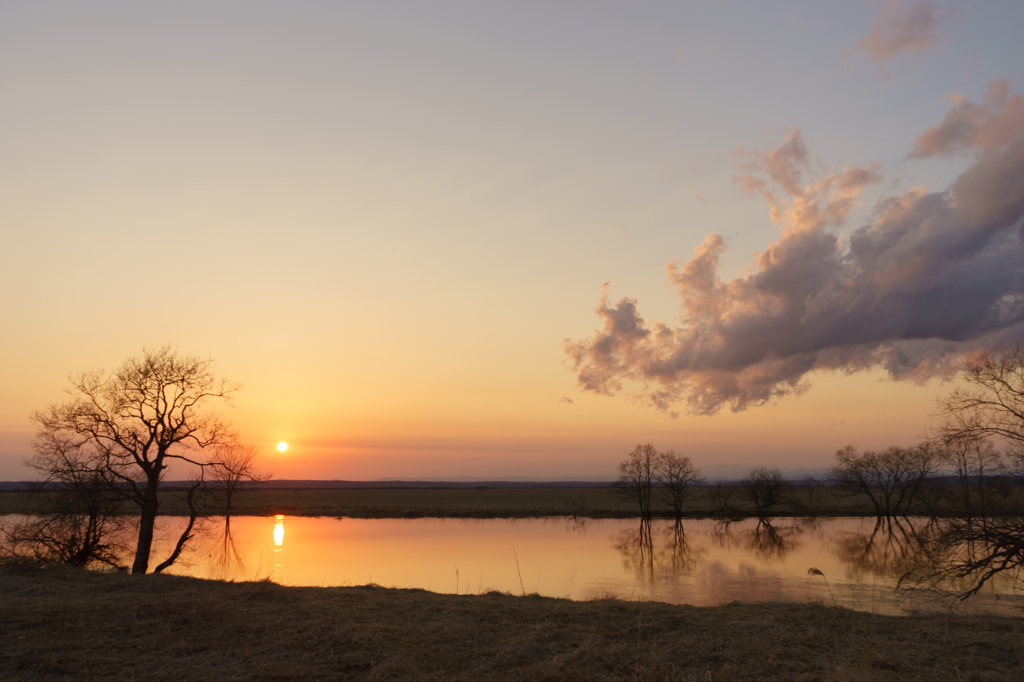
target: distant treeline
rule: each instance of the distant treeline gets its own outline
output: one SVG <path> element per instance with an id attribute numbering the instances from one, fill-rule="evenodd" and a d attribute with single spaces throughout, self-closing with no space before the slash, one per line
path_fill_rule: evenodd
<path id="1" fill-rule="evenodd" d="M 610 488 L 613 481 L 473 481 L 469 482 L 423 481 L 360 481 L 330 480 L 270 480 L 268 481 L 242 481 L 238 483 L 238 489 L 260 490 L 325 490 L 348 489 L 522 489 L 547 488 Z M 56 491 L 61 489 L 61 484 L 56 482 L 43 484 L 26 481 L 19 482 L 0 482 L 0 492 L 26 492 L 34 490 Z M 188 481 L 162 481 L 160 488 L 164 490 L 187 490 L 192 484 Z"/>
<path id="2" fill-rule="evenodd" d="M 533 489 L 606 488 L 613 487 L 614 481 L 469 481 L 357 481 L 335 480 L 271 480 L 253 482 L 244 480 L 238 484 L 238 489 L 259 490 L 312 490 L 373 489 L 387 490 L 406 489 Z M 57 491 L 62 487 L 60 483 L 41 484 L 28 481 L 0 482 L 0 492 Z M 928 479 L 936 484 L 953 486 L 959 483 L 958 476 L 942 472 Z M 984 483 L 994 485 L 1012 484 L 1015 480 L 1011 475 L 985 475 Z M 806 477 L 802 479 L 786 479 L 789 484 L 795 486 L 804 484 L 808 478 L 812 478 L 818 486 L 832 485 L 825 477 Z M 164 481 L 161 487 L 167 490 L 188 490 L 189 481 Z M 742 485 L 740 480 L 710 480 L 696 484 L 702 486 L 716 485 L 737 486 Z"/>

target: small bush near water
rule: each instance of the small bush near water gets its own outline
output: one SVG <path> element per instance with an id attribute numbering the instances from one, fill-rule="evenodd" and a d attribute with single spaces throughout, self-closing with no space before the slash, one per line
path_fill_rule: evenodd
<path id="1" fill-rule="evenodd" d="M 496 594 L 456 596 L 374 587 L 315 588 L 283 587 L 270 582 L 225 583 L 164 575 L 139 576 L 7 563 L 0 566 L 0 679 L 9 680 L 540 680 L 908 680 L 1020 680 L 1024 671 L 1024 619 L 939 615 L 887 617 L 819 605 L 761 604 L 705 608 L 612 600 L 583 602 Z"/>

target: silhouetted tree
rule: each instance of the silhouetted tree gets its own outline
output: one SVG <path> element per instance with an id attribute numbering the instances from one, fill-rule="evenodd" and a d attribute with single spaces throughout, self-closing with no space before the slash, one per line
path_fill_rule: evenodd
<path id="1" fill-rule="evenodd" d="M 746 478 L 741 481 L 740 485 L 741 497 L 754 505 L 759 520 L 768 517 L 773 509 L 784 502 L 790 487 L 778 467 L 756 467 L 749 472 Z"/>
<path id="2" fill-rule="evenodd" d="M 688 488 L 694 485 L 698 485 L 704 480 L 700 473 L 700 469 L 693 465 L 689 457 L 679 455 L 672 450 L 659 453 L 656 471 L 656 479 L 664 488 L 669 504 L 677 521 L 682 518 L 682 511 Z"/>
<path id="3" fill-rule="evenodd" d="M 1024 451 L 1024 410 L 1024 348 L 1020 346 L 1001 354 L 984 353 L 966 362 L 961 377 L 967 385 L 956 389 L 938 404 L 945 421 L 938 432 L 945 442 L 954 437 L 972 437 L 978 439 L 994 438 L 1008 442 L 1014 451 Z"/>
<path id="4" fill-rule="evenodd" d="M 619 478 L 614 484 L 625 497 L 637 504 L 642 519 L 650 519 L 652 515 L 652 489 L 657 473 L 659 461 L 659 453 L 652 444 L 638 444 L 619 465 Z"/>
<path id="5" fill-rule="evenodd" d="M 990 510 L 987 498 L 991 488 L 991 477 L 1004 472 L 1006 468 L 1001 454 L 997 452 L 990 440 L 969 433 L 957 434 L 953 433 L 943 438 L 941 452 L 943 462 L 952 467 L 958 478 L 960 492 L 959 511 L 969 519 L 978 516 L 985 520 Z"/>
<path id="6" fill-rule="evenodd" d="M 214 376 L 212 361 L 179 354 L 168 345 L 156 351 L 144 350 L 141 356 L 130 358 L 113 373 L 92 372 L 71 379 L 71 400 L 34 413 L 32 417 L 39 428 L 39 440 L 60 440 L 76 450 L 97 471 L 102 470 L 139 509 L 138 537 L 131 571 L 142 574 L 148 570 L 156 520 L 160 504 L 158 495 L 162 478 L 170 463 L 174 462 L 191 467 L 193 474 L 187 500 L 190 510 L 190 521 L 170 557 L 173 562 L 194 530 L 196 497 L 202 488 L 204 470 L 214 463 L 202 455 L 202 449 L 230 441 L 231 431 L 219 417 L 202 412 L 211 400 L 227 400 L 240 386 Z M 169 565 L 166 560 L 156 568 L 160 570 Z"/>
<path id="7" fill-rule="evenodd" d="M 954 466 L 961 480 L 964 515 L 942 518 L 939 523 L 939 544 L 945 559 L 936 575 L 955 579 L 967 585 L 960 596 L 965 599 L 1001 574 L 1013 575 L 1020 585 L 1024 560 L 1024 503 L 1019 490 L 995 497 L 989 494 L 986 476 L 1001 470 L 1016 477 L 1019 485 L 1024 482 L 1024 350 L 1020 346 L 1000 353 L 983 353 L 967 361 L 960 377 L 966 382 L 939 403 L 944 420 L 937 435 L 944 446 L 947 460 Z M 994 443 L 1006 447 L 1006 455 L 1002 458 L 995 452 Z"/>
<path id="8" fill-rule="evenodd" d="M 939 461 L 935 449 L 925 442 L 912 448 L 891 447 L 883 451 L 867 451 L 860 453 L 851 445 L 836 452 L 836 463 L 830 468 L 828 477 L 839 495 L 867 495 L 875 508 L 877 516 L 887 517 L 906 513 L 926 480 L 935 470 Z"/>
<path id="9" fill-rule="evenodd" d="M 240 483 L 244 481 L 264 481 L 270 478 L 271 474 L 260 469 L 258 465 L 258 450 L 255 446 L 243 444 L 237 440 L 214 446 L 212 453 L 213 463 L 210 468 L 209 477 L 210 481 L 220 492 L 224 500 L 226 513 L 230 515 L 233 497 Z"/>

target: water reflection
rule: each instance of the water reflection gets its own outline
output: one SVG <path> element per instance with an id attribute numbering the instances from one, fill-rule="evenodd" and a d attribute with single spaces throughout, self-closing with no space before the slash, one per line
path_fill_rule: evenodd
<path id="1" fill-rule="evenodd" d="M 692 547 L 688 541 L 682 521 L 677 520 L 673 523 L 671 528 L 665 528 L 662 533 L 665 540 L 663 545 L 664 549 L 662 555 L 666 559 L 662 562 L 668 567 L 670 574 L 674 577 L 686 574 L 692 573 L 696 566 L 700 557 L 707 553 L 704 550 Z"/>
<path id="2" fill-rule="evenodd" d="M 792 552 L 800 547 L 799 536 L 814 528 L 813 524 L 798 523 L 788 519 L 783 526 L 771 519 L 759 519 L 751 529 L 749 520 L 742 521 L 722 520 L 716 522 L 710 533 L 710 537 L 716 548 L 728 552 L 739 550 L 749 552 L 766 563 L 783 560 Z"/>
<path id="3" fill-rule="evenodd" d="M 212 533 L 195 555 L 208 557 L 208 566 L 199 561 L 173 568 L 175 572 L 233 580 L 272 579 L 292 585 L 358 585 L 370 581 L 386 586 L 420 588 L 451 593 L 455 584 L 479 593 L 491 589 L 518 594 L 524 592 L 581 599 L 606 596 L 705 605 L 742 601 L 815 601 L 888 613 L 940 606 L 927 602 L 924 590 L 894 591 L 899 577 L 931 560 L 929 521 L 916 519 L 875 523 L 875 519 L 775 520 L 770 521 L 658 520 L 642 524 L 638 520 L 534 519 L 351 519 L 288 517 L 289 548 L 283 552 L 285 516 L 224 518 L 223 533 Z M 966 604 L 966 611 L 1013 612 L 1021 598 L 1005 582 Z M 813 566 L 822 576 L 807 576 Z"/>
<path id="4" fill-rule="evenodd" d="M 283 547 L 284 531 L 284 515 L 277 515 L 275 518 L 275 523 L 273 533 L 274 546 L 278 547 Z"/>
<path id="5" fill-rule="evenodd" d="M 632 573 L 637 579 L 654 581 L 653 541 L 651 529 L 652 521 L 648 519 L 640 520 L 638 527 L 634 529 L 622 530 L 613 540 L 613 548 L 621 554 L 623 567 L 626 571 Z"/>
<path id="6" fill-rule="evenodd" d="M 673 580 L 693 572 L 700 557 L 706 554 L 706 550 L 694 547 L 690 544 L 682 521 L 677 521 L 670 524 L 658 524 L 656 530 L 654 521 L 646 520 L 638 523 L 636 527 L 622 530 L 612 538 L 612 547 L 620 554 L 623 568 L 638 581 Z"/>
<path id="7" fill-rule="evenodd" d="M 246 569 L 243 558 L 236 545 L 231 530 L 231 516 L 224 517 L 223 531 L 218 542 L 211 543 L 214 549 L 210 554 L 210 577 L 214 579 L 228 580 L 239 574 L 244 574 Z"/>
<path id="8" fill-rule="evenodd" d="M 846 532 L 837 537 L 833 544 L 833 551 L 847 570 L 847 576 L 860 581 L 869 575 L 882 576 L 896 580 L 913 571 L 930 564 L 932 559 L 927 531 L 933 527 L 933 521 L 924 519 L 878 518 L 870 532 Z"/>
<path id="9" fill-rule="evenodd" d="M 747 548 L 767 563 L 783 560 L 799 546 L 797 539 L 803 532 L 799 527 L 789 525 L 776 528 L 769 519 L 761 519 L 753 530 L 749 531 L 747 537 Z"/>

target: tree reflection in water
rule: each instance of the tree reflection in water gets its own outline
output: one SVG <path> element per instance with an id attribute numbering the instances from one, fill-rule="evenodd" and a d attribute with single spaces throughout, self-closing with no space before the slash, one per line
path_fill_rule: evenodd
<path id="1" fill-rule="evenodd" d="M 930 520 L 889 517 L 878 519 L 870 533 L 847 533 L 837 539 L 834 544 L 835 555 L 846 568 L 848 577 L 861 581 L 867 573 L 898 580 L 905 575 L 934 565 L 936 558 L 932 549 L 931 532 L 934 528 L 934 522 Z"/>
<path id="2" fill-rule="evenodd" d="M 586 534 L 590 519 L 582 516 L 568 516 L 566 519 L 566 528 L 568 532 L 572 532 L 582 536 Z"/>
<path id="3" fill-rule="evenodd" d="M 688 542 L 681 518 L 677 519 L 670 528 L 665 528 L 662 534 L 665 539 L 663 546 L 663 562 L 672 577 L 688 574 L 692 573 L 698 562 L 698 558 L 707 552 L 693 548 Z"/>
<path id="4" fill-rule="evenodd" d="M 754 529 L 736 529 L 737 522 L 730 520 L 722 520 L 717 522 L 710 534 L 713 543 L 720 549 L 728 551 L 743 550 L 752 552 L 765 563 L 784 560 L 787 555 L 800 546 L 798 540 L 799 536 L 815 527 L 817 522 L 811 519 L 809 523 L 802 520 L 795 525 L 775 526 L 770 519 L 760 519 Z"/>
<path id="5" fill-rule="evenodd" d="M 977 548 L 970 543 L 951 538 L 947 530 L 950 523 L 968 523 L 961 519 L 893 518 L 878 519 L 871 533 L 850 533 L 836 541 L 835 550 L 840 561 L 847 566 L 849 577 L 860 580 L 867 572 L 892 580 L 903 593 L 929 594 L 946 602 L 950 606 L 965 599 L 976 591 L 1005 596 L 1020 591 L 1021 581 L 1017 571 L 1012 570 L 993 576 L 991 580 L 980 587 L 975 576 L 961 569 L 972 560 Z"/>
<path id="6" fill-rule="evenodd" d="M 747 531 L 746 548 L 766 563 L 784 560 L 786 556 L 799 546 L 797 539 L 803 531 L 795 526 L 781 526 L 777 528 L 772 524 L 770 519 L 761 519 L 753 530 Z"/>
<path id="7" fill-rule="evenodd" d="M 214 545 L 210 557 L 210 570 L 212 579 L 231 580 L 244 572 L 244 565 L 242 557 L 235 544 L 231 531 L 231 516 L 225 516 L 222 537 Z"/>
<path id="8" fill-rule="evenodd" d="M 612 547 L 621 554 L 624 568 L 641 581 L 653 581 L 657 578 L 670 580 L 692 573 L 701 557 L 706 554 L 706 550 L 695 548 L 688 542 L 682 520 L 670 524 L 660 525 L 656 531 L 650 519 L 643 519 L 636 529 L 623 531 L 613 538 Z"/>

